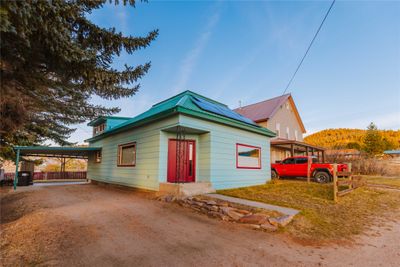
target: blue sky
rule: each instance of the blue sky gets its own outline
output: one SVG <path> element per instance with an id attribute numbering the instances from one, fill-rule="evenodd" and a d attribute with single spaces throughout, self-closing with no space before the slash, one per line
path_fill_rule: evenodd
<path id="1" fill-rule="evenodd" d="M 94 22 L 103 27 L 113 27 L 127 35 L 143 35 L 154 29 L 159 29 L 159 36 L 151 46 L 132 55 L 123 54 L 115 60 L 115 68 L 121 68 L 124 64 L 135 65 L 151 61 L 152 66 L 149 72 L 140 82 L 141 88 L 137 95 L 127 99 L 107 101 L 94 97 L 92 102 L 108 106 L 117 106 L 121 108 L 120 116 L 134 116 L 150 108 L 152 104 L 185 90 L 191 90 L 227 104 L 232 108 L 236 108 L 240 100 L 243 106 L 280 95 L 291 77 L 328 8 L 331 1 L 218 1 L 153 1 L 140 3 L 135 7 L 107 5 L 87 16 Z M 309 54 L 288 91 L 292 93 L 308 133 L 328 128 L 365 128 L 372 120 L 382 129 L 400 129 L 400 22 L 399 18 L 400 2 L 370 1 L 337 1 L 333 8 Z M 82 123 L 69 140 L 80 143 L 91 135 L 91 129 Z"/>

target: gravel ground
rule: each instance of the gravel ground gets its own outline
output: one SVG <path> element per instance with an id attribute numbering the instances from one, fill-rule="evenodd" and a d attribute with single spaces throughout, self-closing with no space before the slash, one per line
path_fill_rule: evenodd
<path id="1" fill-rule="evenodd" d="M 13 266 L 35 265 L 44 266 L 397 266 L 400 261 L 400 222 L 397 220 L 382 222 L 380 226 L 372 229 L 352 242 L 344 244 L 332 243 L 299 243 L 282 233 L 268 233 L 249 229 L 244 226 L 212 219 L 179 206 L 154 200 L 154 195 L 150 193 L 112 189 L 88 184 L 82 185 L 19 188 L 16 192 L 1 188 L 1 257 L 0 266 Z"/>

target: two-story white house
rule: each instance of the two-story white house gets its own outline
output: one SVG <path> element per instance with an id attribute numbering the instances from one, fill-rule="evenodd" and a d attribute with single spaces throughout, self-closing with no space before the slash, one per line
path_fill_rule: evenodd
<path id="1" fill-rule="evenodd" d="M 303 142 L 303 136 L 306 132 L 306 130 L 303 123 L 291 94 L 287 94 L 277 97 L 235 109 L 236 112 L 246 117 L 251 119 L 259 125 L 274 131 L 277 135 L 277 137 L 271 140 L 271 162 L 279 161 L 289 156 L 304 155 L 311 155 L 318 156 L 320 161 L 324 161 L 325 157 L 324 148 L 313 146 Z"/>

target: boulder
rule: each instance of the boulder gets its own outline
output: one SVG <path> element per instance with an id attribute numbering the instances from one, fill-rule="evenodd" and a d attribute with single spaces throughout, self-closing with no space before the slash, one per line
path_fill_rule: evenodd
<path id="1" fill-rule="evenodd" d="M 237 212 L 235 208 L 227 207 L 221 207 L 220 210 L 221 208 L 222 213 L 228 216 L 234 220 L 236 221 L 240 219 L 240 218 L 244 216 L 244 215 Z"/>
<path id="2" fill-rule="evenodd" d="M 269 223 L 275 226 L 285 227 L 287 225 L 292 221 L 293 217 L 294 216 L 289 215 L 285 215 L 280 217 L 274 218 L 269 218 Z"/>
<path id="3" fill-rule="evenodd" d="M 259 214 L 260 213 L 256 214 L 250 214 L 246 215 L 239 219 L 240 224 L 241 223 L 252 224 L 262 224 L 268 221 L 268 216 L 263 214 Z"/>

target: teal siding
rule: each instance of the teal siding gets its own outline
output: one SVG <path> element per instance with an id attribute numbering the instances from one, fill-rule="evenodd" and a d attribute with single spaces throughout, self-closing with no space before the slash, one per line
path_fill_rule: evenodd
<path id="1" fill-rule="evenodd" d="M 240 129 L 183 115 L 177 115 L 152 124 L 118 133 L 90 143 L 90 146 L 102 147 L 102 163 L 94 163 L 93 155 L 88 160 L 88 177 L 94 180 L 154 190 L 158 190 L 160 182 L 167 182 L 168 139 L 176 138 L 176 134 L 164 130 L 173 126 L 180 125 L 207 132 L 200 134 L 187 134 L 186 138 L 196 140 L 196 182 L 206 182 L 210 181 L 215 189 L 231 188 L 262 184 L 270 179 L 270 143 L 268 137 Z M 236 142 L 261 147 L 262 161 L 262 169 L 236 169 Z M 117 159 L 118 145 L 130 142 L 137 142 L 136 167 L 117 167 Z"/>
<path id="2" fill-rule="evenodd" d="M 159 179 L 160 175 L 159 157 L 162 146 L 160 143 L 160 133 L 161 129 L 177 123 L 178 115 L 152 124 L 113 135 L 104 138 L 90 143 L 90 146 L 102 147 L 102 163 L 95 163 L 93 156 L 89 157 L 88 164 L 88 177 L 93 180 L 106 182 L 154 190 L 158 190 Z M 136 155 L 136 167 L 117 167 L 117 161 L 118 145 L 131 142 L 137 142 Z"/>
<path id="3" fill-rule="evenodd" d="M 201 160 L 200 168 L 207 170 L 207 163 L 209 174 L 199 171 L 202 177 L 198 177 L 204 180 L 209 179 L 215 189 L 231 188 L 240 187 L 263 184 L 271 179 L 270 166 L 270 139 L 267 137 L 239 129 L 182 115 L 180 115 L 180 123 L 185 126 L 204 130 L 209 132 L 204 138 L 201 134 L 198 140 L 208 140 L 200 146 L 206 146 L 205 151 L 210 151 L 200 156 Z M 261 156 L 262 158 L 261 169 L 240 169 L 236 168 L 236 143 L 241 143 L 261 147 Z"/>

